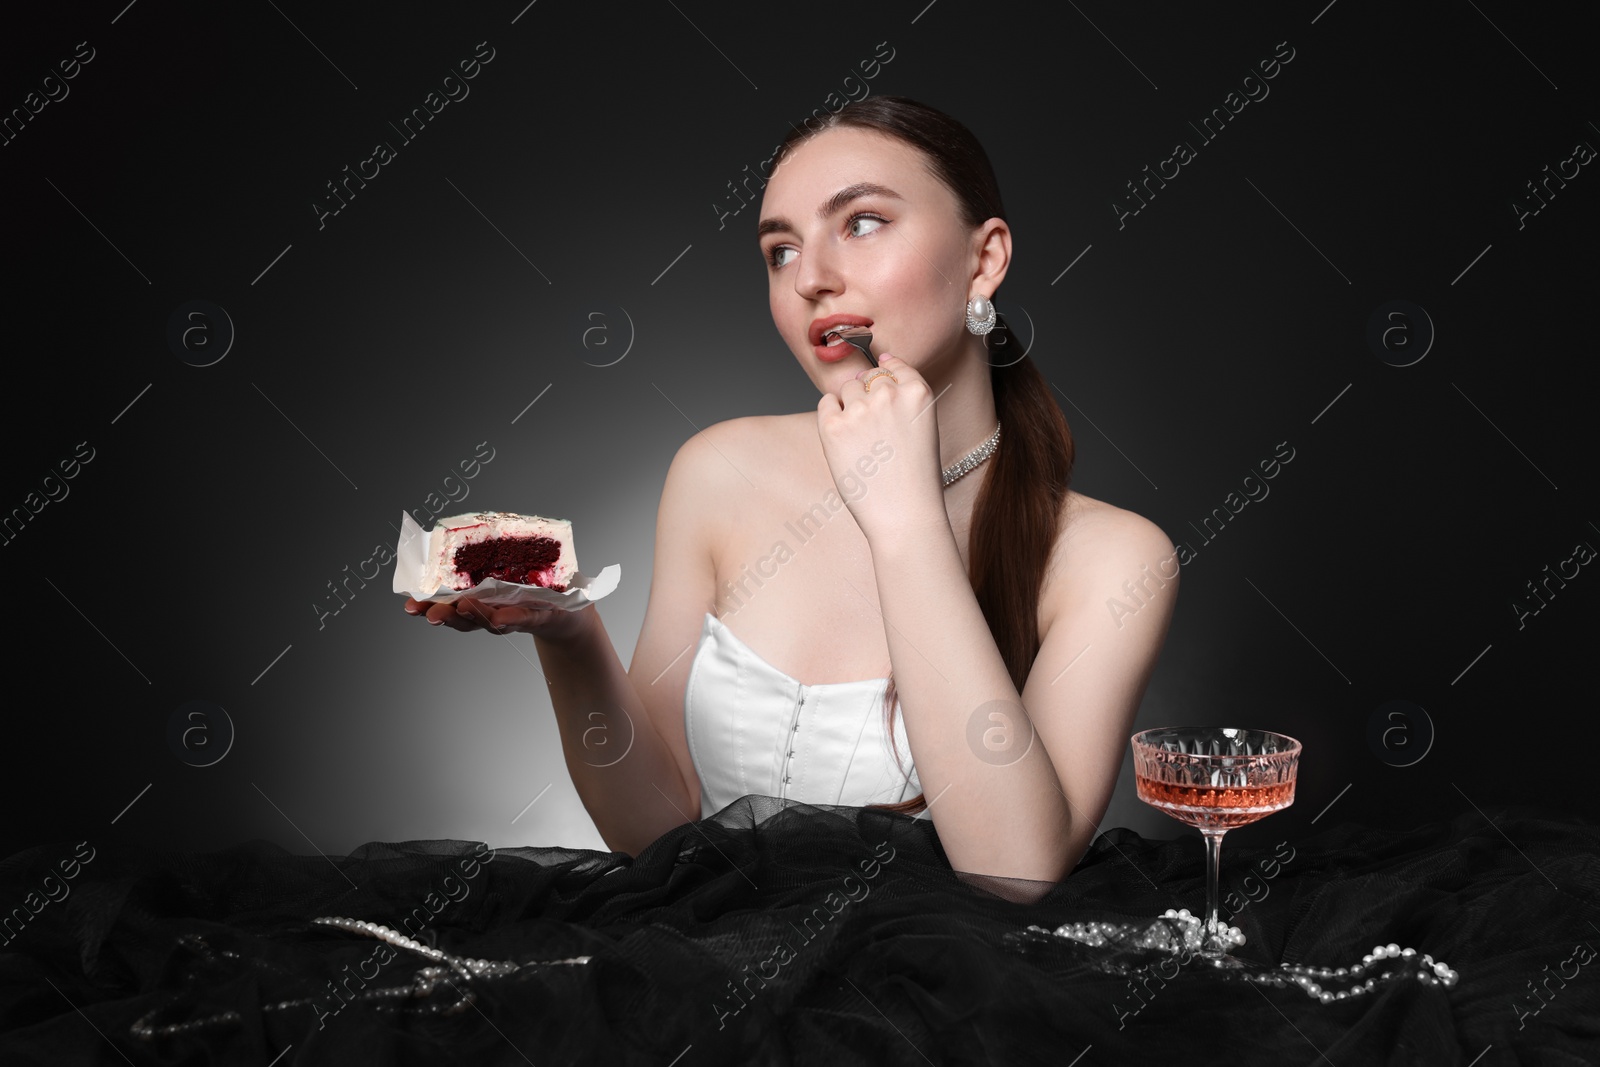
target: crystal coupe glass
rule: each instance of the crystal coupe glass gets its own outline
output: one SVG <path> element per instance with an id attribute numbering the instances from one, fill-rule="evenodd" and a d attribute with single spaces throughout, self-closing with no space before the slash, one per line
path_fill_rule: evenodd
<path id="1" fill-rule="evenodd" d="M 1205 838 L 1207 898 L 1200 957 L 1219 967 L 1238 967 L 1242 962 L 1228 954 L 1217 917 L 1220 852 L 1223 835 L 1230 829 L 1250 823 L 1292 804 L 1301 745 L 1295 738 L 1269 731 L 1218 727 L 1168 727 L 1142 731 L 1132 736 L 1137 795 L 1142 801 L 1199 830 Z"/>

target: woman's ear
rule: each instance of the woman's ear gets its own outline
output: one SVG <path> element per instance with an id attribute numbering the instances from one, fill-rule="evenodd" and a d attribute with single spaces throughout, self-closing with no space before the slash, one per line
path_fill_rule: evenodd
<path id="1" fill-rule="evenodd" d="M 974 240 L 978 258 L 977 269 L 973 277 L 979 288 L 992 294 L 998 289 L 1007 272 L 1012 252 L 1012 244 L 1009 226 L 1003 219 L 994 216 L 981 225 L 974 233 Z"/>

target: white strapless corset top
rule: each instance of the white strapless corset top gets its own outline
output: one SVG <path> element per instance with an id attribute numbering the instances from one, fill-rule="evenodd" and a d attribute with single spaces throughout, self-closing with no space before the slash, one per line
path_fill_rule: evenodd
<path id="1" fill-rule="evenodd" d="M 912 762 L 901 709 L 896 703 L 893 732 L 900 763 L 891 749 L 883 705 L 888 678 L 806 686 L 767 663 L 708 611 L 685 687 L 684 710 L 688 747 L 701 784 L 701 818 L 708 817 L 746 794 L 758 794 L 814 804 L 860 806 L 909 800 L 923 792 Z"/>

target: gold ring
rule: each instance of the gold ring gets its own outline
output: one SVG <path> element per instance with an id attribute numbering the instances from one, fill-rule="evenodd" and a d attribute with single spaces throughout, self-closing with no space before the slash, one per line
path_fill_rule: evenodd
<path id="1" fill-rule="evenodd" d="M 878 377 L 882 376 L 886 376 L 897 383 L 898 381 L 891 371 L 880 367 L 861 380 L 865 391 L 869 392 L 871 383 Z"/>

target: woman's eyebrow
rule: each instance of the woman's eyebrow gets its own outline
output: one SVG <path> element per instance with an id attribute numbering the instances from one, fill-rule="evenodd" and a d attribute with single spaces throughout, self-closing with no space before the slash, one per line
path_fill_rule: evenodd
<path id="1" fill-rule="evenodd" d="M 892 189 L 872 182 L 859 182 L 841 189 L 818 207 L 817 216 L 819 220 L 825 220 L 846 204 L 858 198 L 866 196 L 877 196 L 899 200 L 904 199 Z M 784 217 L 770 217 L 761 221 L 758 227 L 758 239 L 772 232 L 795 232 L 791 223 Z"/>

